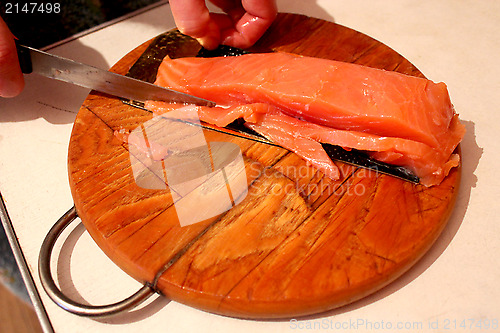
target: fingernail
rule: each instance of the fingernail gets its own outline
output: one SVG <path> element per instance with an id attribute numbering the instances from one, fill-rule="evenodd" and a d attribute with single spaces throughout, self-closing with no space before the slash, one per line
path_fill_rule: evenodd
<path id="1" fill-rule="evenodd" d="M 196 39 L 205 49 L 212 50 L 218 47 L 219 45 L 219 41 L 214 38 L 208 37 L 205 37 L 201 38 L 196 38 Z"/>

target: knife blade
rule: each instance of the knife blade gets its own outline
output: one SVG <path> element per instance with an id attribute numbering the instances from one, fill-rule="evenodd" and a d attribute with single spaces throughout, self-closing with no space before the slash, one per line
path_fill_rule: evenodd
<path id="1" fill-rule="evenodd" d="M 150 100 L 171 102 L 193 104 L 207 106 L 216 106 L 215 102 L 166 88 L 155 85 L 151 83 L 118 74 L 92 66 L 84 64 L 26 46 L 17 43 L 17 49 L 22 71 L 26 74 L 35 73 L 50 78 L 66 82 L 115 96 L 134 101 L 143 102 Z"/>

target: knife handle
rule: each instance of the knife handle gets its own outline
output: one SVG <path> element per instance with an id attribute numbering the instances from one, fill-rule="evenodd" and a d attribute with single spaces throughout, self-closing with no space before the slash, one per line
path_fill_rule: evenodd
<path id="1" fill-rule="evenodd" d="M 26 47 L 20 44 L 19 41 L 15 40 L 17 51 L 18 56 L 21 69 L 24 74 L 28 74 L 32 73 L 32 64 L 30 50 Z"/>

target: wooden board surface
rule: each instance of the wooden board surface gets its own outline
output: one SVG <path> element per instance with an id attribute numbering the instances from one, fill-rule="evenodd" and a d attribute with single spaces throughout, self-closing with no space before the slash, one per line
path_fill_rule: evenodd
<path id="1" fill-rule="evenodd" d="M 149 112 L 124 104 L 120 100 L 92 92 L 82 105 L 74 125 L 69 148 L 69 170 L 70 184 L 77 212 L 94 240 L 111 259 L 135 279 L 152 284 L 168 298 L 208 311 L 231 316 L 253 318 L 293 317 L 325 311 L 359 299 L 385 286 L 411 267 L 432 245 L 446 224 L 454 204 L 460 180 L 460 169 L 454 169 L 441 185 L 429 188 L 340 163 L 342 178 L 337 181 L 326 178 L 294 154 L 284 149 L 205 130 L 206 141 L 228 141 L 239 145 L 245 161 L 248 186 L 248 194 L 242 202 L 223 214 L 195 224 L 180 226 L 169 190 L 147 189 L 137 186 L 132 171 L 128 145 L 114 136 L 114 131 L 122 129 L 133 130 L 153 117 Z M 251 51 L 283 51 L 350 62 L 418 76 L 423 76 L 414 66 L 390 48 L 360 33 L 333 23 L 294 14 L 280 14 L 276 21 Z M 124 75 L 148 46 L 148 42 L 129 53 L 111 69 Z M 180 56 L 189 56 L 197 50 L 171 45 Z"/>

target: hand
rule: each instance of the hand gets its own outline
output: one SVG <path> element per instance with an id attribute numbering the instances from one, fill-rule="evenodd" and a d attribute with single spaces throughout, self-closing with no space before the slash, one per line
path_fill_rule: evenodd
<path id="1" fill-rule="evenodd" d="M 277 14 L 276 0 L 211 0 L 212 3 L 223 10 L 227 14 L 217 13 L 210 13 L 205 3 L 205 0 L 171 0 L 169 1 L 174 18 L 179 30 L 183 33 L 197 39 L 206 49 L 215 49 L 219 44 L 223 44 L 240 48 L 246 48 L 252 46 L 264 33 L 274 20 Z"/>
<path id="2" fill-rule="evenodd" d="M 20 67 L 13 35 L 8 28 L 4 21 L 0 17 L 0 97 L 13 97 L 18 95 L 24 87 L 24 79 Z"/>

